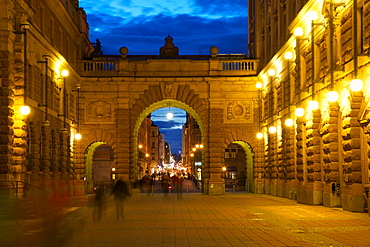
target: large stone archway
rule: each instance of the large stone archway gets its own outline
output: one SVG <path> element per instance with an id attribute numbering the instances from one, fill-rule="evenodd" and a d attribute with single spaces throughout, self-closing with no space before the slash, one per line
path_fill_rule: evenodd
<path id="1" fill-rule="evenodd" d="M 183 109 L 193 116 L 199 124 L 202 132 L 204 185 L 203 189 L 206 194 L 215 195 L 225 193 L 223 180 L 221 174 L 224 161 L 224 143 L 229 141 L 241 140 L 245 141 L 253 146 L 255 133 L 258 127 L 257 121 L 257 93 L 255 89 L 256 78 L 245 76 L 230 76 L 231 72 L 226 75 L 209 76 L 212 65 L 211 61 L 201 61 L 175 60 L 147 60 L 143 62 L 129 61 L 127 67 L 130 71 L 128 76 L 119 71 L 115 74 L 104 71 L 100 77 L 98 72 L 92 72 L 90 77 L 81 77 L 81 101 L 80 106 L 81 110 L 80 129 L 82 135 L 90 137 L 88 142 L 82 141 L 76 152 L 76 167 L 84 167 L 83 150 L 91 143 L 98 141 L 107 142 L 114 150 L 116 172 L 125 179 L 135 179 L 135 168 L 137 156 L 137 131 L 143 119 L 150 113 L 156 109 L 171 106 Z M 243 138 L 230 138 L 231 133 L 238 136 L 243 132 Z M 123 68 L 126 61 L 122 60 L 119 68 Z M 190 66 L 194 71 L 189 73 Z M 235 70 L 235 74 L 242 72 Z M 134 68 L 130 63 L 135 63 Z M 154 66 L 152 71 L 150 66 Z M 217 60 L 217 64 L 221 61 Z"/>

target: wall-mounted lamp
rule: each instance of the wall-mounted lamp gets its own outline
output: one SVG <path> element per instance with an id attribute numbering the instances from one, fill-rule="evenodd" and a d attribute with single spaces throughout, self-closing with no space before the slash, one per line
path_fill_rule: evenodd
<path id="1" fill-rule="evenodd" d="M 289 127 L 293 126 L 294 122 L 293 119 L 289 118 L 288 117 L 285 121 L 285 125 L 288 127 Z"/>
<path id="2" fill-rule="evenodd" d="M 361 79 L 354 79 L 350 82 L 349 86 L 351 90 L 351 91 L 356 92 L 358 92 L 362 90 L 363 88 L 364 83 L 363 82 Z"/>
<path id="3" fill-rule="evenodd" d="M 334 103 L 332 102 L 336 102 L 339 98 L 339 96 L 338 92 L 334 91 L 330 91 L 327 95 L 327 97 L 326 97 L 328 101 Z"/>
<path id="4" fill-rule="evenodd" d="M 308 102 L 308 108 L 313 111 L 319 109 L 319 102 L 315 100 L 312 100 Z"/>
<path id="5" fill-rule="evenodd" d="M 277 132 L 277 128 L 273 126 L 272 126 L 270 127 L 269 128 L 269 133 L 273 134 Z"/>
<path id="6" fill-rule="evenodd" d="M 276 71 L 273 69 L 269 69 L 267 73 L 268 75 L 268 76 L 272 77 L 276 75 Z"/>
<path id="7" fill-rule="evenodd" d="M 301 117 L 304 116 L 305 112 L 305 110 L 301 107 L 299 107 L 295 109 L 295 114 L 297 117 Z"/>
<path id="8" fill-rule="evenodd" d="M 144 146 L 141 144 L 139 144 L 138 147 L 140 149 Z"/>
<path id="9" fill-rule="evenodd" d="M 43 123 L 41 124 L 44 126 L 49 126 L 50 124 L 50 122 L 48 120 L 48 83 L 49 85 L 48 76 L 48 62 L 51 57 L 51 56 L 46 54 L 46 55 L 41 56 L 46 60 L 44 61 L 38 61 L 38 63 L 44 63 L 45 65 L 45 75 L 44 96 L 44 105 L 43 105 L 45 108 L 45 119 Z"/>
<path id="10" fill-rule="evenodd" d="M 263 133 L 262 132 L 258 132 L 256 135 L 257 140 L 258 139 L 262 139 L 263 137 Z"/>
<path id="11" fill-rule="evenodd" d="M 23 50 L 23 55 L 24 59 L 23 64 L 23 90 L 23 105 L 20 109 L 20 113 L 23 115 L 28 115 L 31 111 L 30 107 L 27 105 L 26 101 L 27 95 L 28 77 L 27 73 L 28 69 L 27 52 L 27 32 L 30 28 L 30 24 L 27 22 L 22 22 L 20 25 L 21 31 L 16 31 L 13 33 L 18 34 L 22 34 L 24 35 Z"/>
<path id="12" fill-rule="evenodd" d="M 75 138 L 76 140 L 80 140 L 82 137 L 82 135 L 80 133 L 80 97 L 81 85 L 79 84 L 76 85 L 77 91 L 77 121 L 77 133 L 75 134 Z"/>

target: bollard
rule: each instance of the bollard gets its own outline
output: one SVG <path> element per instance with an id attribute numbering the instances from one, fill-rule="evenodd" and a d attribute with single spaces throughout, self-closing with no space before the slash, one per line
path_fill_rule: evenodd
<path id="1" fill-rule="evenodd" d="M 186 186 L 186 193 L 189 193 L 189 186 Z"/>
<path id="2" fill-rule="evenodd" d="M 236 187 L 234 183 L 233 186 L 233 192 L 236 192 Z"/>

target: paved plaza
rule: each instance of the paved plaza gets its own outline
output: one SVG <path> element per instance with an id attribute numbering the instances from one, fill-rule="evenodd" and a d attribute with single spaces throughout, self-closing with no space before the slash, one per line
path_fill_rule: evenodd
<path id="1" fill-rule="evenodd" d="M 144 193 L 134 194 L 125 204 L 125 218 L 118 221 L 115 216 L 115 209 L 112 196 L 108 195 L 103 210 L 103 216 L 100 221 L 94 220 L 93 214 L 95 207 L 90 203 L 85 207 L 75 207 L 70 209 L 59 222 L 57 228 L 42 237 L 41 230 L 37 229 L 37 222 L 27 224 L 35 225 L 20 236 L 16 246 L 58 247 L 62 246 L 75 247 L 154 246 L 172 247 L 203 246 L 215 247 L 238 246 L 264 246 L 370 246 L 370 219 L 367 213 L 355 213 L 344 211 L 340 209 L 299 204 L 292 200 L 266 195 L 249 194 L 240 192 L 229 193 L 221 196 L 209 196 L 198 193 L 188 193 L 184 192 L 180 198 L 176 193 L 171 193 L 166 196 L 161 193 L 148 194 Z"/>

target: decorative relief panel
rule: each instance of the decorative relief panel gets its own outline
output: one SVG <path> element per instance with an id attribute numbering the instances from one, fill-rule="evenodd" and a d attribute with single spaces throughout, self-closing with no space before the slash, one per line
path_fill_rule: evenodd
<path id="1" fill-rule="evenodd" d="M 110 103 L 103 101 L 99 101 L 90 102 L 87 108 L 87 121 L 111 121 L 113 120 L 112 113 L 112 107 Z"/>
<path id="2" fill-rule="evenodd" d="M 251 101 L 232 101 L 228 103 L 226 111 L 226 121 L 237 122 L 253 122 L 253 116 L 252 112 L 253 106 L 253 102 Z"/>

